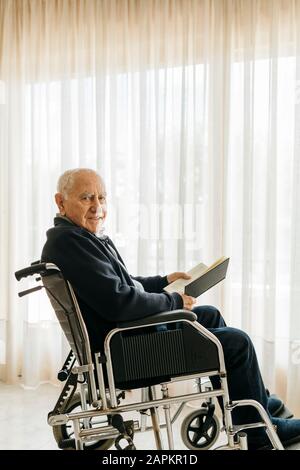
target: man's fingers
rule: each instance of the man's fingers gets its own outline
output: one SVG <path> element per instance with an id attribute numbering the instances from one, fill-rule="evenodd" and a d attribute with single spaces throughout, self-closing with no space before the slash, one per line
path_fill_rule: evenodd
<path id="1" fill-rule="evenodd" d="M 184 273 L 180 273 L 181 277 L 184 279 L 191 279 L 191 276 L 186 273 L 182 272 Z"/>
<path id="2" fill-rule="evenodd" d="M 184 272 L 175 272 L 168 275 L 167 274 L 167 279 L 169 283 L 176 281 L 176 280 L 181 278 L 184 279 L 191 279 L 191 276 Z"/>
<path id="3" fill-rule="evenodd" d="M 193 306 L 196 302 L 196 298 L 183 294 L 182 293 L 183 303 L 183 307 L 187 309 L 192 309 Z"/>
<path id="4" fill-rule="evenodd" d="M 196 303 L 196 299 L 192 297 L 189 297 L 189 304 L 191 307 Z"/>

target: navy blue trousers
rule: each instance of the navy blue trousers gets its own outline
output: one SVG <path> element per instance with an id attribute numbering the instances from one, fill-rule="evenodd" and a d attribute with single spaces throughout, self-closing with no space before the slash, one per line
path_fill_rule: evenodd
<path id="1" fill-rule="evenodd" d="M 268 399 L 260 371 L 254 347 L 252 342 L 248 335 L 243 331 L 235 328 L 227 327 L 223 318 L 220 313 L 215 307 L 209 306 L 194 307 L 193 311 L 197 316 L 198 322 L 214 334 L 222 344 L 224 355 L 230 399 L 232 400 L 251 399 L 258 401 L 267 411 L 267 403 Z M 248 423 L 260 420 L 258 412 L 252 407 L 241 407 L 234 409 L 232 415 L 234 424 Z M 211 377 L 211 381 L 214 388 L 220 387 L 219 377 Z"/>

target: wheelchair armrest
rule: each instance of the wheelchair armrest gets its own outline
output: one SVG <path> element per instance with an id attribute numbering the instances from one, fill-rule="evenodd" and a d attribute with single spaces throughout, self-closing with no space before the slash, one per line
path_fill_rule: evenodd
<path id="1" fill-rule="evenodd" d="M 125 328 L 141 326 L 146 325 L 150 325 L 158 323 L 167 323 L 171 321 L 178 321 L 182 320 L 197 321 L 197 315 L 191 311 L 187 310 L 179 309 L 181 310 L 175 310 L 168 312 L 163 312 L 136 320 L 128 322 L 128 321 L 123 322 L 119 322 L 117 325 L 118 328 Z"/>

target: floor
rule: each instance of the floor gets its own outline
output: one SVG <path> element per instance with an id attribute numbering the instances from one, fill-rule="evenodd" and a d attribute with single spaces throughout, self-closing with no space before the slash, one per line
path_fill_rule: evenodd
<path id="1" fill-rule="evenodd" d="M 58 449 L 52 433 L 52 429 L 47 423 L 47 414 L 54 405 L 59 395 L 60 389 L 48 384 L 41 385 L 37 390 L 25 390 L 18 386 L 8 385 L 0 382 L 0 450 L 35 450 Z M 181 423 L 186 415 L 194 411 L 197 404 L 194 402 L 185 406 L 185 407 L 174 425 L 175 449 L 178 450 L 187 449 L 182 440 L 180 434 Z M 137 449 L 155 449 L 155 442 L 151 432 L 136 433 L 134 441 Z M 128 401 L 135 401 L 135 392 L 128 393 Z M 165 431 L 163 431 L 162 437 L 167 449 L 167 440 Z M 225 439 L 218 441 L 222 444 Z"/>
<path id="2" fill-rule="evenodd" d="M 54 405 L 60 393 L 60 388 L 47 384 L 42 385 L 36 390 L 25 390 L 19 386 L 8 385 L 0 382 L 0 450 L 57 450 L 57 446 L 52 433 L 52 429 L 47 423 L 47 414 Z M 186 449 L 180 435 L 181 424 L 185 416 L 199 408 L 200 402 L 192 402 L 187 404 L 173 426 L 174 432 L 174 447 L 177 451 Z M 151 432 L 137 433 L 134 440 L 137 449 L 155 449 L 155 443 Z M 222 432 L 214 447 L 217 447 L 224 444 L 226 440 Z M 127 401 L 134 401 L 136 392 L 128 393 Z M 163 431 L 164 448 L 167 448 L 167 440 L 165 431 Z M 299 444 L 290 447 L 290 449 L 300 450 Z"/>

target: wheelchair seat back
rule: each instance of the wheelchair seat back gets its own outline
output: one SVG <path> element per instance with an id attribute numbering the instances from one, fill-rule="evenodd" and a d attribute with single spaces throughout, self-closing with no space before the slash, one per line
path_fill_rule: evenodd
<path id="1" fill-rule="evenodd" d="M 65 280 L 60 272 L 56 272 L 42 276 L 42 281 L 57 318 L 71 348 L 74 353 L 79 365 L 82 366 L 92 362 L 88 334 L 83 320 L 80 311 L 74 292 L 69 282 Z"/>

